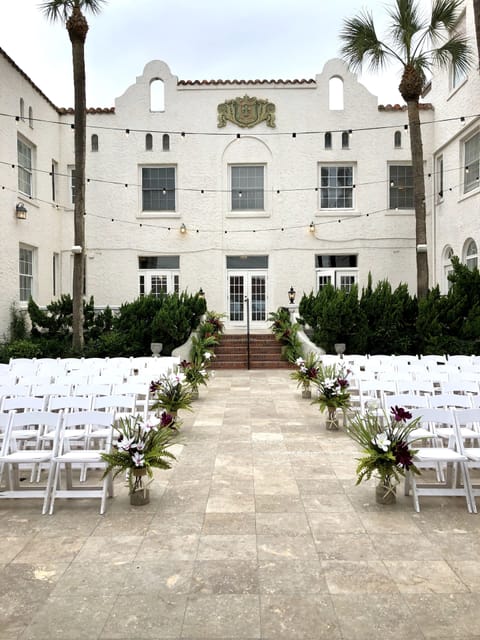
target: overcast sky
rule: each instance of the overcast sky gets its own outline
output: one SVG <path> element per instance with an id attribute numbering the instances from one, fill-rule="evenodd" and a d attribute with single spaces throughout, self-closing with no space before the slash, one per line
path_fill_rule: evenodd
<path id="1" fill-rule="evenodd" d="M 97 16 L 87 16 L 90 27 L 86 43 L 87 106 L 113 106 L 114 100 L 133 84 L 149 60 L 158 59 L 167 62 L 173 74 L 184 80 L 207 79 L 277 79 L 314 78 L 322 69 L 327 60 L 339 56 L 340 42 L 338 35 L 344 18 L 356 15 L 364 7 L 373 12 L 379 36 L 383 36 L 387 21 L 386 7 L 391 6 L 391 0 L 191 0 L 109 0 Z M 70 42 L 64 25 L 47 21 L 39 9 L 39 0 L 0 0 L 0 45 L 52 101 L 59 106 L 73 106 L 73 95 Z M 398 70 L 379 76 L 364 76 L 359 79 L 384 103 L 401 101 L 397 88 L 399 81 Z M 428 7 L 431 0 L 417 0 L 422 7 Z"/>

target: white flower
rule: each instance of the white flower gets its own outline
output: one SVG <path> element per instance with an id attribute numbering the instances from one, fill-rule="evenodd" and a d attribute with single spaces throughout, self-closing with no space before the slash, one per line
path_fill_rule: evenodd
<path id="1" fill-rule="evenodd" d="M 119 450 L 120 449 L 125 451 L 129 451 L 134 441 L 134 438 L 124 438 L 120 441 L 119 441 L 117 445 Z"/>
<path id="2" fill-rule="evenodd" d="M 145 447 L 145 443 L 142 441 L 140 441 L 135 443 L 135 448 L 136 446 L 137 451 L 143 451 Z"/>
<path id="3" fill-rule="evenodd" d="M 132 460 L 134 463 L 136 467 L 140 467 L 144 466 L 144 459 L 145 461 L 144 455 L 137 452 L 132 456 Z"/>
<path id="4" fill-rule="evenodd" d="M 391 442 L 389 438 L 388 437 L 387 433 L 383 432 L 379 434 L 372 440 L 373 444 L 381 449 L 386 452 L 391 444 Z"/>
<path id="5" fill-rule="evenodd" d="M 207 351 L 204 354 L 204 359 L 208 360 L 212 357 L 212 353 Z"/>
<path id="6" fill-rule="evenodd" d="M 334 388 L 336 385 L 336 379 L 328 378 L 326 378 L 323 383 L 325 388 L 330 389 Z"/>

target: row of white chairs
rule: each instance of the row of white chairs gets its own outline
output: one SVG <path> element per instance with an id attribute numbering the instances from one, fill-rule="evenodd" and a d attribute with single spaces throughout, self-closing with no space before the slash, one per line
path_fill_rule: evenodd
<path id="1" fill-rule="evenodd" d="M 136 357 L 128 358 L 124 357 L 112 358 L 77 358 L 53 359 L 49 358 L 37 359 L 18 358 L 10 360 L 9 365 L 0 365 L 0 378 L 9 376 L 18 379 L 35 376 L 49 377 L 51 379 L 70 375 L 105 376 L 120 375 L 124 378 L 136 375 L 142 375 L 149 372 L 155 377 L 172 370 L 179 365 L 180 358 L 171 356 L 161 357 L 151 357 Z"/>
<path id="2" fill-rule="evenodd" d="M 73 411 L 69 413 L 49 411 L 26 411 L 21 413 L 13 411 L 0 413 L 0 430 L 3 434 L 0 452 L 0 478 L 6 482 L 0 490 L 0 499 L 19 498 L 38 498 L 42 500 L 42 513 L 53 513 L 56 498 L 97 498 L 101 500 L 100 514 L 105 513 L 107 496 L 113 496 L 113 485 L 110 473 L 96 484 L 81 482 L 75 484 L 73 480 L 72 466 L 93 467 L 105 471 L 106 465 L 100 454 L 111 449 L 115 414 L 108 411 Z M 31 474 L 30 484 L 22 483 L 20 474 L 29 470 Z M 38 470 L 45 470 L 47 477 L 43 483 L 37 474 Z M 75 442 L 75 449 L 70 445 Z"/>
<path id="3" fill-rule="evenodd" d="M 136 381 L 116 384 L 101 384 L 79 383 L 71 385 L 65 384 L 43 384 L 27 386 L 22 385 L 0 386 L 0 412 L 15 410 L 19 411 L 44 410 L 53 411 L 79 409 L 91 409 L 112 410 L 125 412 L 130 410 L 140 414 L 147 421 L 153 399 L 150 390 L 150 382 L 140 382 Z"/>

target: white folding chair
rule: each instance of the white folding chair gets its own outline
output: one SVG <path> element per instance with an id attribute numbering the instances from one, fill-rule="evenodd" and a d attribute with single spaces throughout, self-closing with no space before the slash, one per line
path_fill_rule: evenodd
<path id="1" fill-rule="evenodd" d="M 91 396 L 89 397 L 98 396 L 107 396 L 111 394 L 112 383 L 102 383 L 92 384 L 88 382 L 86 383 L 79 383 L 74 385 L 73 394 L 77 396 Z"/>
<path id="2" fill-rule="evenodd" d="M 150 385 L 151 381 L 143 382 L 138 381 L 137 377 L 135 376 L 125 382 L 118 384 L 114 384 L 112 388 L 112 395 L 134 395 L 136 400 L 135 410 L 134 414 L 141 413 L 145 422 L 147 421 L 149 413 L 150 399 Z"/>
<path id="3" fill-rule="evenodd" d="M 439 393 L 431 396 L 430 400 L 430 404 L 431 408 L 447 408 L 452 409 L 459 408 L 471 408 L 472 406 L 471 400 L 470 396 L 452 393 Z"/>
<path id="4" fill-rule="evenodd" d="M 0 462 L 7 470 L 6 478 L 7 482 L 5 490 L 0 492 L 0 498 L 43 498 L 42 514 L 46 513 L 48 509 L 51 487 L 52 489 L 53 469 L 52 460 L 57 449 L 62 420 L 62 415 L 44 411 L 33 411 L 21 413 L 10 413 L 10 420 L 4 440 L 0 457 Z M 35 431 L 40 435 L 46 428 L 55 432 L 56 436 L 50 449 L 26 446 L 21 447 L 17 437 L 18 433 L 26 430 Z M 49 463 L 48 470 L 48 477 L 46 483 L 42 485 L 38 484 L 32 485 L 20 483 L 19 468 L 29 468 L 32 473 L 37 465 Z"/>
<path id="5" fill-rule="evenodd" d="M 453 393 L 467 395 L 478 395 L 479 391 L 479 386 L 477 381 L 465 379 L 462 374 L 458 374 L 455 379 L 456 380 L 442 381 L 440 384 L 441 394 L 448 394 Z"/>
<path id="6" fill-rule="evenodd" d="M 420 512 L 419 496 L 460 496 L 465 498 L 469 512 L 477 513 L 469 472 L 467 456 L 461 452 L 461 437 L 451 410 L 445 409 L 422 409 L 411 409 L 412 417 L 420 417 L 421 427 L 426 428 L 432 433 L 434 442 L 438 442 L 439 435 L 438 431 L 447 425 L 453 429 L 447 446 L 418 446 L 414 443 L 417 452 L 414 457 L 414 461 L 417 467 L 421 469 L 433 468 L 436 472 L 436 482 L 418 481 L 413 473 L 407 472 L 405 480 L 405 494 L 408 495 L 411 487 L 415 512 Z M 458 483 L 458 469 L 460 470 L 462 483 Z M 441 468 L 442 473 L 438 473 Z"/>
<path id="7" fill-rule="evenodd" d="M 29 396 L 20 396 L 6 397 L 2 399 L 0 410 L 8 412 L 14 410 L 18 412 L 29 411 L 44 411 L 46 408 L 46 402 L 44 397 L 36 397 L 28 395 Z"/>
<path id="8" fill-rule="evenodd" d="M 56 498 L 97 498 L 101 500 L 100 513 L 105 513 L 107 496 L 113 496 L 113 488 L 112 475 L 108 474 L 96 485 L 85 484 L 74 485 L 72 475 L 72 466 L 78 464 L 105 470 L 106 465 L 101 456 L 102 452 L 110 452 L 112 440 L 114 414 L 103 411 L 83 411 L 64 414 L 62 431 L 60 435 L 57 454 L 53 457 L 54 477 L 52 487 L 49 514 L 53 513 Z M 63 438 L 63 430 L 83 428 L 92 436 L 84 441 L 86 446 L 82 449 L 70 449 L 70 438 Z M 96 430 L 106 431 L 107 436 L 103 447 L 101 439 L 94 436 Z M 62 468 L 65 472 L 62 478 Z"/>

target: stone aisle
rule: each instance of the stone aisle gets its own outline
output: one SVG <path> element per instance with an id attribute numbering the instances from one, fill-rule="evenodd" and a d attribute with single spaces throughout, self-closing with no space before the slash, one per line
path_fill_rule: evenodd
<path id="1" fill-rule="evenodd" d="M 469 515 L 462 499 L 422 499 L 422 513 L 414 514 L 410 499 L 401 496 L 394 507 L 376 507 L 373 484 L 355 487 L 355 446 L 343 432 L 326 432 L 319 408 L 302 399 L 287 371 L 218 371 L 190 414 L 185 412 L 179 458 L 173 470 L 157 473 L 149 506 L 131 508 L 121 479 L 117 483 L 117 497 L 109 503 L 106 516 L 98 515 L 98 502 L 57 500 L 55 516 L 41 516 L 39 503 L 0 500 L 0 640 L 18 638 L 25 640 L 201 639 L 292 640 L 480 639 L 478 611 L 480 607 L 480 515 Z"/>

